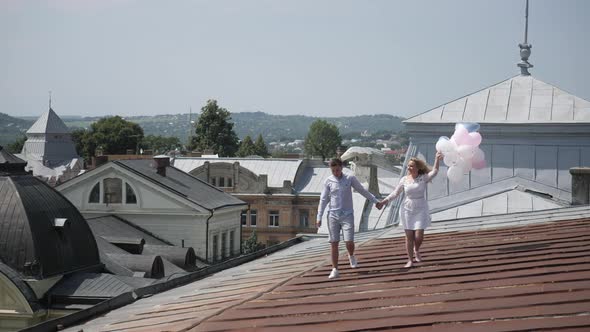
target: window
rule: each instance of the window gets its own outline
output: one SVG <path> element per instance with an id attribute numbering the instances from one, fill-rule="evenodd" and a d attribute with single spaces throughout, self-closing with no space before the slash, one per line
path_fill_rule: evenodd
<path id="1" fill-rule="evenodd" d="M 230 231 L 229 240 L 229 255 L 232 256 L 234 255 L 235 245 L 235 231 Z"/>
<path id="2" fill-rule="evenodd" d="M 220 177 L 219 180 L 219 187 L 225 187 L 225 179 L 224 177 Z"/>
<path id="3" fill-rule="evenodd" d="M 232 178 L 227 178 L 227 187 L 233 187 L 232 180 Z"/>
<path id="4" fill-rule="evenodd" d="M 299 213 L 299 226 L 302 228 L 308 228 L 309 226 L 309 210 L 300 210 Z"/>
<path id="5" fill-rule="evenodd" d="M 252 227 L 256 227 L 257 225 L 257 210 L 251 210 L 250 213 L 250 226 Z"/>
<path id="6" fill-rule="evenodd" d="M 213 261 L 217 261 L 218 259 L 218 253 L 219 249 L 218 240 L 218 235 L 214 235 L 213 238 Z"/>
<path id="7" fill-rule="evenodd" d="M 213 177 L 211 179 L 211 184 L 212 186 L 216 186 L 216 179 L 217 178 Z"/>
<path id="8" fill-rule="evenodd" d="M 108 204 L 111 203 L 118 203 L 118 204 L 122 203 L 122 180 L 117 178 L 105 178 L 103 184 L 104 182 L 104 194 L 103 201 Z"/>
<path id="9" fill-rule="evenodd" d="M 125 183 L 126 189 L 126 204 L 135 204 L 137 203 L 137 199 L 135 194 L 133 190 L 129 184 L 127 183 Z"/>
<path id="10" fill-rule="evenodd" d="M 96 184 L 91 191 L 89 198 L 89 203 L 100 203 L 100 183 L 101 182 L 97 183 Z"/>
<path id="11" fill-rule="evenodd" d="M 247 210 L 242 210 L 241 213 L 240 217 L 241 221 L 241 225 L 243 226 L 247 226 Z"/>
<path id="12" fill-rule="evenodd" d="M 223 232 L 225 233 L 222 233 L 221 242 L 221 258 L 223 259 L 227 257 L 227 232 Z"/>
<path id="13" fill-rule="evenodd" d="M 273 211 L 270 211 L 269 214 L 269 226 L 272 227 L 278 227 L 279 225 L 279 211 L 275 211 L 277 210 Z"/>

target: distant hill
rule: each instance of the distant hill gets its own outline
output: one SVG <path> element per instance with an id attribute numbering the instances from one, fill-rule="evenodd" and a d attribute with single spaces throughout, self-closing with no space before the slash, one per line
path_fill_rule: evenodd
<path id="1" fill-rule="evenodd" d="M 238 136 L 242 138 L 248 135 L 254 138 L 262 134 L 266 142 L 282 140 L 304 139 L 312 122 L 318 119 L 317 117 L 298 115 L 273 115 L 261 112 L 243 112 L 241 113 L 231 113 L 232 120 L 235 124 L 234 128 Z M 402 122 L 405 118 L 389 115 L 381 114 L 379 115 L 364 115 L 351 117 L 329 118 L 320 118 L 335 124 L 340 130 L 341 134 L 366 131 L 372 133 L 383 131 L 390 131 L 397 132 L 402 129 Z M 189 131 L 189 113 L 183 114 L 173 114 L 150 116 L 141 116 L 125 117 L 126 120 L 138 123 L 144 130 L 146 135 L 176 136 L 184 142 L 187 138 Z M 89 127 L 91 123 L 100 118 L 83 118 L 81 119 L 63 119 L 69 127 Z M 196 121 L 199 114 L 192 114 L 192 121 Z"/>
<path id="2" fill-rule="evenodd" d="M 20 137 L 25 135 L 25 133 L 32 125 L 35 121 L 26 120 L 10 116 L 4 113 L 0 113 L 0 145 L 4 146 L 8 144 L 13 142 Z"/>
<path id="3" fill-rule="evenodd" d="M 241 113 L 232 113 L 232 120 L 235 124 L 234 128 L 238 136 L 242 138 L 248 135 L 254 138 L 262 134 L 266 142 L 291 140 L 304 138 L 312 122 L 318 119 L 317 117 L 298 115 L 273 115 L 261 112 L 243 112 Z M 384 131 L 396 132 L 402 129 L 403 118 L 390 115 L 381 114 L 377 115 L 363 115 L 350 117 L 328 118 L 320 118 L 335 124 L 342 134 L 367 131 L 369 133 Z M 189 113 L 183 114 L 171 114 L 151 116 L 141 116 L 125 117 L 126 120 L 138 123 L 143 128 L 146 135 L 176 136 L 184 143 L 189 133 Z M 17 119 L 0 113 L 7 118 L 0 118 L 0 128 L 13 127 L 18 122 L 19 126 L 10 129 L 18 128 L 24 132 L 37 120 L 29 117 L 25 119 Z M 87 117 L 63 116 L 62 119 L 69 128 L 86 128 L 102 117 Z M 5 136 L 14 138 L 8 142 L 14 141 L 18 137 L 20 130 L 8 132 Z M 192 114 L 192 120 L 197 121 L 199 113 Z"/>

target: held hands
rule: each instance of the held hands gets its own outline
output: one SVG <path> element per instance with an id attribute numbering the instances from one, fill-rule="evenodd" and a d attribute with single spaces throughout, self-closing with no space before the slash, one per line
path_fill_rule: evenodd
<path id="1" fill-rule="evenodd" d="M 381 211 L 382 207 L 386 206 L 388 202 L 385 200 L 383 200 L 375 204 L 376 208 Z"/>

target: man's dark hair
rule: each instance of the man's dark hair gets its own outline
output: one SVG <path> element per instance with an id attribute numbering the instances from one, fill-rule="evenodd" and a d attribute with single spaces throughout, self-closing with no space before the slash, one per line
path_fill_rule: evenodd
<path id="1" fill-rule="evenodd" d="M 343 164 L 342 160 L 339 158 L 334 158 L 330 161 L 329 166 L 331 167 L 338 166 L 342 166 Z"/>

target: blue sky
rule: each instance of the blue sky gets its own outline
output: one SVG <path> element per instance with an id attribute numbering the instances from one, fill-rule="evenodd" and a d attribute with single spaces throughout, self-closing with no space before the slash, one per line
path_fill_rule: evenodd
<path id="1" fill-rule="evenodd" d="M 231 112 L 260 111 L 272 114 L 298 114 L 335 117 L 368 114 L 390 114 L 408 117 L 518 74 L 519 48 L 524 30 L 524 0 L 335 1 L 319 0 L 212 0 L 208 1 L 184 0 L 0 0 L 0 112 L 12 115 L 38 115 L 47 110 L 48 90 L 52 91 L 54 108 L 59 115 L 149 115 L 188 112 L 190 105 L 196 113 L 208 99 L 215 99 Z M 533 76 L 585 99 L 590 99 L 590 40 L 590 0 L 530 0 L 529 41 L 533 45 L 531 59 Z"/>

